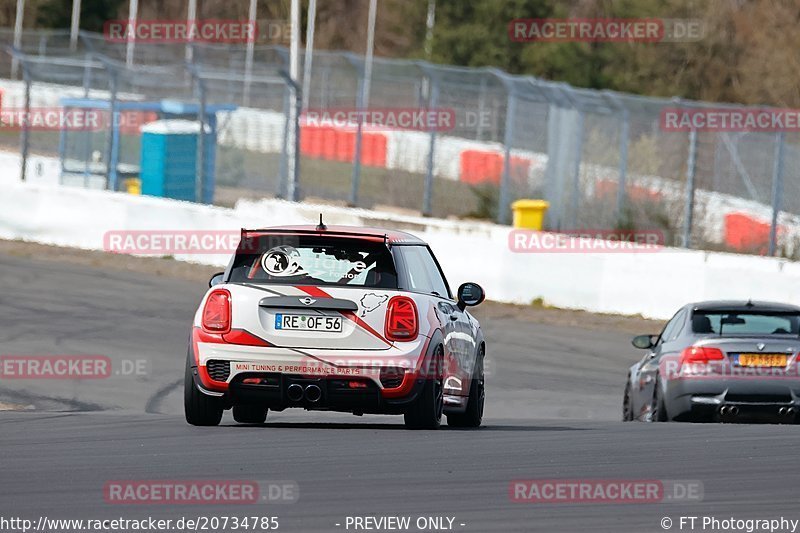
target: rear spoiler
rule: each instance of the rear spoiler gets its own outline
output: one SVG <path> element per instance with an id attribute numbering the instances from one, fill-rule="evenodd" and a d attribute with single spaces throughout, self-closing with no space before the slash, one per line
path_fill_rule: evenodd
<path id="1" fill-rule="evenodd" d="M 391 249 L 391 245 L 387 234 L 379 235 L 370 235 L 347 232 L 324 230 L 280 230 L 282 229 L 248 230 L 242 228 L 239 243 L 237 247 L 236 253 L 255 253 L 261 251 L 265 251 L 258 247 L 258 239 L 262 237 L 278 236 L 282 237 L 303 236 L 332 237 L 383 243 L 387 249 Z"/>
<path id="2" fill-rule="evenodd" d="M 242 239 L 248 234 L 257 234 L 296 235 L 334 236 L 341 237 L 350 237 L 356 239 L 364 239 L 376 241 L 381 241 L 388 238 L 387 234 L 379 235 L 375 235 L 344 231 L 311 229 L 248 229 L 242 228 L 241 233 Z"/>

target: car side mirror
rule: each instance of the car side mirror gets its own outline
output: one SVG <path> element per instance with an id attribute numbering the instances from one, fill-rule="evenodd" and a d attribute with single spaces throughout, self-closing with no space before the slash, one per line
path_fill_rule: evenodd
<path id="1" fill-rule="evenodd" d="M 457 292 L 458 304 L 459 309 L 463 311 L 468 306 L 476 306 L 483 302 L 485 298 L 485 293 L 481 286 L 476 283 L 469 282 L 463 284 L 459 287 Z"/>
<path id="2" fill-rule="evenodd" d="M 657 335 L 638 335 L 632 339 L 632 345 L 637 348 L 642 349 L 648 349 L 654 347 Z"/>
<path id="3" fill-rule="evenodd" d="M 224 274 L 224 272 L 218 272 L 220 273 L 215 273 L 210 279 L 208 284 L 209 288 L 219 284 L 223 282 Z"/>

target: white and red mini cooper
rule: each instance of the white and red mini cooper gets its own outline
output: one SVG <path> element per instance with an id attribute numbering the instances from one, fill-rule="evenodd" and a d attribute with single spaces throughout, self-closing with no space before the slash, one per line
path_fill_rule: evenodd
<path id="1" fill-rule="evenodd" d="M 214 276 L 194 318 L 186 368 L 185 389 L 185 417 L 193 425 L 218 425 L 225 409 L 232 408 L 234 420 L 241 423 L 264 423 L 268 410 L 281 411 L 289 407 L 354 413 L 403 414 L 407 428 L 439 428 L 443 412 L 450 426 L 479 427 L 484 409 L 484 367 L 485 343 L 478 321 L 465 310 L 484 301 L 484 290 L 475 283 L 464 283 L 455 299 L 436 259 L 426 243 L 405 232 L 349 227 L 328 227 L 321 225 L 243 230 L 240 245 L 225 272 Z"/>

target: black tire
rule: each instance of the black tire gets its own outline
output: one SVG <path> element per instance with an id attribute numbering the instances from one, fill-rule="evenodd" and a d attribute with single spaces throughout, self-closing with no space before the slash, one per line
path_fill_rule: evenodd
<path id="1" fill-rule="evenodd" d="M 407 429 L 436 429 L 440 428 L 443 409 L 443 383 L 441 370 L 443 363 L 443 349 L 440 344 L 436 349 L 431 367 L 432 371 L 426 372 L 424 385 L 420 395 L 404 414 L 404 421 Z"/>
<path id="2" fill-rule="evenodd" d="M 659 379 L 656 375 L 655 383 L 655 387 L 653 399 L 651 407 L 651 421 L 656 422 L 668 422 L 668 417 L 663 398 L 663 393 L 659 384 Z"/>
<path id="3" fill-rule="evenodd" d="M 630 387 L 630 382 L 627 382 L 624 391 L 623 399 L 622 414 L 622 421 L 625 422 L 633 421 L 634 419 L 630 396 L 631 392 Z"/>
<path id="4" fill-rule="evenodd" d="M 268 410 L 267 408 L 254 405 L 234 405 L 232 411 L 234 420 L 239 423 L 250 424 L 263 424 L 267 418 Z"/>
<path id="5" fill-rule="evenodd" d="M 471 383 L 468 401 L 466 409 L 463 413 L 447 414 L 447 423 L 449 427 L 472 428 L 480 427 L 484 410 L 485 400 L 484 354 L 482 352 L 478 355 L 475 372 Z"/>
<path id="6" fill-rule="evenodd" d="M 184 401 L 185 419 L 189 424 L 197 426 L 217 426 L 221 421 L 224 409 L 222 401 L 218 398 L 210 397 L 200 392 L 195 385 L 188 359 L 187 361 L 184 384 Z"/>

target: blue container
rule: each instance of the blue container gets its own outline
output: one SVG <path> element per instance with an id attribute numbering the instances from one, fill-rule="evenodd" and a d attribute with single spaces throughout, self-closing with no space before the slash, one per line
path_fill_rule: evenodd
<path id="1" fill-rule="evenodd" d="M 140 177 L 142 184 L 142 194 L 196 202 L 197 159 L 199 123 L 177 119 L 152 122 L 142 128 L 141 147 Z M 214 190 L 214 177 L 216 142 L 215 135 L 207 131 L 204 158 L 205 163 L 202 202 L 209 204 L 213 202 Z"/>

